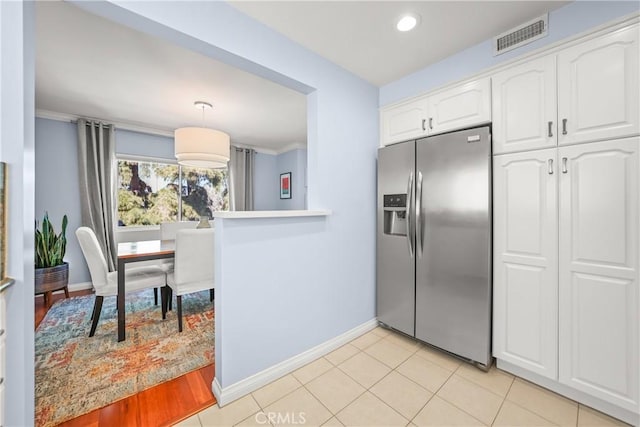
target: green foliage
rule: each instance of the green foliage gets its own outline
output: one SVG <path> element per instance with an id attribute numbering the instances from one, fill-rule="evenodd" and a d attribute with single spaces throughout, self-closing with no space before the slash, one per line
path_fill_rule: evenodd
<path id="1" fill-rule="evenodd" d="M 226 171 L 200 168 L 180 167 L 176 165 L 142 162 L 119 161 L 118 166 L 119 175 L 118 206 L 120 225 L 155 225 L 165 222 L 177 221 L 180 197 L 182 197 L 182 220 L 197 220 L 203 215 L 210 217 L 213 211 L 228 210 L 228 193 Z"/>
<path id="2" fill-rule="evenodd" d="M 67 241 L 65 235 L 68 222 L 67 215 L 64 215 L 62 221 L 62 230 L 60 234 L 56 234 L 46 212 L 42 222 L 42 228 L 38 230 L 38 224 L 36 221 L 35 240 L 35 268 L 41 268 L 54 267 L 64 263 L 63 259 L 66 251 L 66 245 Z"/>

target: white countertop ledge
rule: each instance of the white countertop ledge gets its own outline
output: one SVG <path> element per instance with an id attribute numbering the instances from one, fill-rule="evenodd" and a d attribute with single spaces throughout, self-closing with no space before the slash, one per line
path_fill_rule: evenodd
<path id="1" fill-rule="evenodd" d="M 212 216 L 215 218 L 234 219 L 268 218 L 306 217 L 329 216 L 332 212 L 329 210 L 272 210 L 270 211 L 264 210 L 262 211 L 235 211 L 213 212 Z"/>

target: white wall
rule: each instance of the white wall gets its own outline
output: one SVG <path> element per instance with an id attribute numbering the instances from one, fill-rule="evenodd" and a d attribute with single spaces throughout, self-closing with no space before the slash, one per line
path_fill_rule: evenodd
<path id="1" fill-rule="evenodd" d="M 15 285 L 6 291 L 6 351 L 4 391 L 5 405 L 5 426 L 29 426 L 34 424 L 34 256 L 34 80 L 34 4 L 30 2 L 1 2 L 0 4 L 0 139 L 0 161 L 8 163 L 8 185 L 7 192 L 8 222 L 5 236 L 7 240 L 7 274 L 16 280 Z"/>
<path id="2" fill-rule="evenodd" d="M 375 314 L 375 161 L 378 136 L 378 89 L 242 14 L 228 4 L 219 2 L 142 2 L 119 2 L 120 8 L 98 3 L 79 3 L 79 6 L 155 34 L 162 35 L 178 43 L 295 89 L 308 93 L 308 203 L 310 208 L 332 209 L 334 214 L 328 218 L 310 220 L 292 219 L 250 221 L 216 220 L 216 242 L 225 248 L 216 254 L 217 274 L 216 325 L 216 359 L 216 378 L 224 388 L 265 368 L 332 338 L 374 318 Z M 265 318 L 274 320 L 276 326 L 288 325 L 287 336 L 276 330 L 268 345 L 264 345 Z M 264 285 L 262 293 L 239 295 L 231 290 L 248 279 L 251 286 Z M 277 254 L 284 254 L 277 264 L 272 263 Z M 285 255 L 295 252 L 290 264 Z M 168 31 L 166 26 L 182 32 Z"/>
<path id="3" fill-rule="evenodd" d="M 380 88 L 380 107 L 406 98 L 416 96 L 452 82 L 471 76 L 483 70 L 515 58 L 523 54 L 540 48 L 577 34 L 599 25 L 631 13 L 636 12 L 640 9 L 640 1 L 576 1 L 549 13 L 548 35 L 522 47 L 494 57 L 492 40 L 488 40 L 451 56 L 441 61 L 386 85 Z"/>

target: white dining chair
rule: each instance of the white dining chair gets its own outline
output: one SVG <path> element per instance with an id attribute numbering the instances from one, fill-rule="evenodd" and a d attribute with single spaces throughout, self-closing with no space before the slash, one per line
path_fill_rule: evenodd
<path id="1" fill-rule="evenodd" d="M 88 266 L 96 297 L 93 308 L 91 329 L 89 334 L 90 338 L 94 335 L 101 312 L 104 297 L 117 295 L 117 271 L 109 272 L 103 252 L 92 229 L 88 227 L 79 227 L 75 233 Z M 158 266 L 129 267 L 125 271 L 125 288 L 126 292 L 150 288 L 164 288 L 166 281 L 166 273 Z"/>
<path id="2" fill-rule="evenodd" d="M 199 221 L 179 221 L 175 222 L 164 222 L 160 224 L 160 240 L 175 240 L 177 231 L 185 229 L 196 229 Z M 174 259 L 168 259 L 166 260 L 162 260 L 160 267 L 167 273 L 172 272 L 174 267 Z"/>
<path id="3" fill-rule="evenodd" d="M 210 300 L 213 301 L 214 293 L 214 229 L 209 229 L 180 230 L 176 232 L 175 245 L 174 271 L 167 274 L 167 284 L 162 293 L 162 307 L 163 319 L 165 319 L 169 300 L 174 292 L 177 300 L 177 312 L 179 333 L 183 330 L 182 307 L 182 295 L 210 289 Z"/>
<path id="4" fill-rule="evenodd" d="M 164 222 L 160 224 L 160 236 L 161 240 L 176 240 L 176 234 L 179 230 L 188 229 L 196 229 L 199 222 L 197 221 L 175 221 L 173 222 Z"/>

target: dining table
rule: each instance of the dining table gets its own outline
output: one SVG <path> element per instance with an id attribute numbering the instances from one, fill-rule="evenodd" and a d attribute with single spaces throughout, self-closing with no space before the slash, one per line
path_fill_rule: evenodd
<path id="1" fill-rule="evenodd" d="M 130 263 L 171 258 L 175 257 L 175 240 L 148 240 L 144 241 L 135 241 L 119 243 L 117 255 L 117 302 L 118 324 L 118 342 L 124 341 L 126 336 L 125 329 L 125 271 L 126 265 Z"/>

